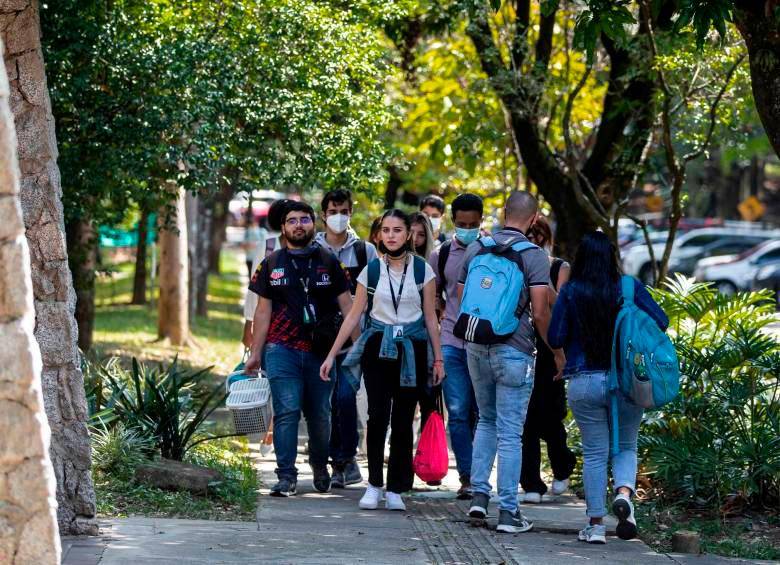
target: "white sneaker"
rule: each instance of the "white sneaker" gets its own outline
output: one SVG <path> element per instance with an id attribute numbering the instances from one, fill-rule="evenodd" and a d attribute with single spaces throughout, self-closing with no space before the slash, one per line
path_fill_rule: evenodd
<path id="1" fill-rule="evenodd" d="M 406 507 L 404 503 L 400 494 L 388 491 L 386 493 L 386 509 L 396 511 L 405 511 Z"/>
<path id="2" fill-rule="evenodd" d="M 540 504 L 542 501 L 542 496 L 540 493 L 532 492 L 525 492 L 520 495 L 521 501 L 528 504 Z"/>
<path id="3" fill-rule="evenodd" d="M 589 525 L 578 533 L 578 540 L 592 544 L 606 544 L 606 526 L 602 524 L 596 525 Z"/>
<path id="4" fill-rule="evenodd" d="M 552 482 L 551 489 L 553 495 L 561 495 L 568 491 L 570 483 L 570 479 L 565 479 L 561 481 L 555 480 Z"/>
<path id="5" fill-rule="evenodd" d="M 369 484 L 363 496 L 359 502 L 359 509 L 372 510 L 377 508 L 382 496 L 382 488 L 373 486 Z"/>
<path id="6" fill-rule="evenodd" d="M 618 494 L 615 498 L 612 506 L 613 512 L 618 519 L 618 523 L 616 530 L 618 537 L 624 540 L 629 540 L 634 539 L 637 535 L 637 527 L 634 515 L 634 508 L 629 496 L 624 494 Z"/>

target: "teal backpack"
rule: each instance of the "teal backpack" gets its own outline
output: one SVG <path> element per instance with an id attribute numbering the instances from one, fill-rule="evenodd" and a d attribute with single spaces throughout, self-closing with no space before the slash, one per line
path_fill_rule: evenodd
<path id="1" fill-rule="evenodd" d="M 679 392 L 679 380 L 680 376 L 679 363 L 675 348 L 668 336 L 661 330 L 651 316 L 637 306 L 634 301 L 634 278 L 624 275 L 621 280 L 623 301 L 616 319 L 613 340 L 609 388 L 611 399 L 612 435 L 612 456 L 619 454 L 618 427 L 618 394 L 621 394 L 635 404 L 646 409 L 656 409 L 674 400 Z"/>
<path id="2" fill-rule="evenodd" d="M 492 237 L 485 237 L 478 240 L 482 247 L 470 262 L 463 292 L 459 315 L 453 330 L 455 336 L 468 342 L 480 344 L 496 344 L 507 340 L 517 329 L 524 311 L 528 306 L 528 298 L 521 309 L 520 304 L 527 282 L 525 276 L 522 252 L 538 247 L 521 237 L 514 238 L 503 244 L 498 244 Z"/>

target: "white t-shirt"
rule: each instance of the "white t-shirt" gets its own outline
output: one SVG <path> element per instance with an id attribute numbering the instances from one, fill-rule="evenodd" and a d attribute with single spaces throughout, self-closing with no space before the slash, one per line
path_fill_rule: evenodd
<path id="1" fill-rule="evenodd" d="M 420 292 L 415 284 L 413 264 L 409 263 L 402 293 L 399 302 L 398 312 L 395 311 L 388 279 L 388 270 L 385 262 L 381 260 L 380 269 L 380 276 L 374 296 L 371 317 L 379 322 L 396 325 L 408 324 L 416 321 L 423 316 Z M 390 274 L 397 300 L 403 272 L 391 269 Z M 368 284 L 368 266 L 361 271 L 357 279 L 359 284 L 367 288 Z M 424 286 L 436 277 L 432 267 L 426 263 L 425 269 Z"/>

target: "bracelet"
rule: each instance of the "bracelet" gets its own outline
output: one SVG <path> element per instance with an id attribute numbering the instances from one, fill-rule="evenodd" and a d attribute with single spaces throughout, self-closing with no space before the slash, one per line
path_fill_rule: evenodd
<path id="1" fill-rule="evenodd" d="M 438 359 L 433 361 L 433 365 L 443 365 L 444 361 L 442 359 Z"/>

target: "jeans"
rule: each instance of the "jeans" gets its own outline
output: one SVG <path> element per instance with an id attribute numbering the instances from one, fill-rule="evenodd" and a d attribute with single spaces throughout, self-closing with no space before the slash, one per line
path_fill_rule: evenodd
<path id="1" fill-rule="evenodd" d="M 414 416 L 417 403 L 424 399 L 428 375 L 427 370 L 427 342 L 413 341 L 415 356 L 417 387 L 405 387 L 400 385 L 400 378 L 403 349 L 399 353 L 399 358 L 395 360 L 378 358 L 382 336 L 378 333 L 368 339 L 363 353 L 362 364 L 364 379 L 368 400 L 367 453 L 370 485 L 381 488 L 384 483 L 384 449 L 388 425 L 391 425 L 390 450 L 387 475 L 387 490 L 399 494 L 412 489 L 414 475 L 412 462 Z"/>
<path id="2" fill-rule="evenodd" d="M 276 474 L 278 478 L 297 479 L 297 470 L 295 464 L 298 442 L 298 427 L 302 410 L 306 420 L 309 439 L 309 462 L 312 468 L 324 468 L 327 464 L 331 422 L 330 403 L 333 381 L 327 382 L 320 380 L 319 370 L 322 360 L 311 352 L 300 351 L 273 343 L 266 346 L 266 355 L 274 414 L 274 430 L 273 439 L 277 462 Z"/>
<path id="3" fill-rule="evenodd" d="M 460 476 L 470 476 L 472 464 L 472 449 L 478 414 L 476 399 L 468 367 L 466 350 L 446 345 L 442 349 L 447 378 L 442 382 L 443 394 L 447 409 L 448 417 L 447 427 L 449 431 L 452 449 L 455 456 L 457 469 Z"/>
<path id="4" fill-rule="evenodd" d="M 479 419 L 474 440 L 471 482 L 474 493 L 489 494 L 492 488 L 489 480 L 496 455 L 498 455 L 497 484 L 500 509 L 515 512 L 518 504 L 517 492 L 521 468 L 522 434 L 527 408 L 533 387 L 534 357 L 505 344 L 487 345 L 467 344 L 467 351 L 469 368 L 479 411 Z"/>
<path id="5" fill-rule="evenodd" d="M 330 447 L 330 458 L 333 465 L 342 465 L 356 457 L 359 440 L 357 422 L 357 391 L 352 387 L 341 366 L 344 356 L 342 355 L 336 358 L 333 371 L 335 382 L 331 401 L 332 409 Z"/>
<path id="6" fill-rule="evenodd" d="M 606 515 L 607 468 L 610 452 L 610 399 L 608 391 L 608 374 L 602 371 L 576 373 L 570 380 L 568 390 L 569 404 L 582 435 L 583 461 L 583 476 L 588 517 L 598 518 Z M 618 395 L 618 428 L 620 453 L 612 460 L 613 481 L 615 492 L 621 487 L 627 487 L 635 491 L 637 464 L 637 440 L 639 428 L 644 410 Z"/>

